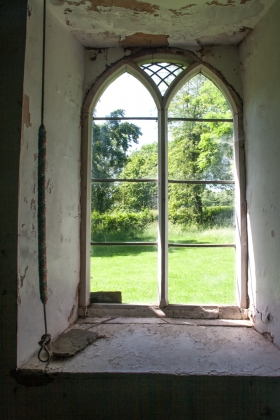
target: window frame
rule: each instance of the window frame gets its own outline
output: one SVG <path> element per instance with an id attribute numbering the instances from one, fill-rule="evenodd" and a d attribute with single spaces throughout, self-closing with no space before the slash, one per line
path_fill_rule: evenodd
<path id="1" fill-rule="evenodd" d="M 233 119 L 234 165 L 236 237 L 236 296 L 237 306 L 244 309 L 248 308 L 247 276 L 248 266 L 247 223 L 245 163 L 244 140 L 242 120 L 242 101 L 234 89 L 225 82 L 221 74 L 200 61 L 190 57 L 187 51 L 181 50 L 180 57 L 172 48 L 168 52 L 157 50 L 157 54 L 150 54 L 145 51 L 122 59 L 103 72 L 93 84 L 86 97 L 82 110 L 81 123 L 82 133 L 81 156 L 81 221 L 80 244 L 80 266 L 79 306 L 84 308 L 90 304 L 90 227 L 91 205 L 91 156 L 92 134 L 92 117 L 94 108 L 103 93 L 111 83 L 124 73 L 129 73 L 142 83 L 147 89 L 153 98 L 158 111 L 158 178 L 159 182 L 158 199 L 160 204 L 158 225 L 159 233 L 158 247 L 159 263 L 159 307 L 168 307 L 168 284 L 167 280 L 168 270 L 167 264 L 168 258 L 168 243 L 167 208 L 168 186 L 167 163 L 167 146 L 168 108 L 173 97 L 186 82 L 201 73 L 215 84 L 225 97 L 231 110 Z M 188 66 L 173 81 L 163 96 L 150 76 L 141 69 L 140 65 L 149 62 L 159 62 L 159 61 L 179 63 Z"/>

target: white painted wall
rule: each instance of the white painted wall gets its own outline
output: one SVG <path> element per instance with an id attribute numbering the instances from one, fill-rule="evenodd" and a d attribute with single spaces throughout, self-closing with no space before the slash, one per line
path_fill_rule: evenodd
<path id="1" fill-rule="evenodd" d="M 245 135 L 246 140 L 247 181 L 248 223 L 249 245 L 249 294 L 251 307 L 256 313 L 256 328 L 261 332 L 269 332 L 274 335 L 274 343 L 280 347 L 280 195 L 279 191 L 280 177 L 280 120 L 279 116 L 280 102 L 280 86 L 279 79 L 280 59 L 279 48 L 280 26 L 280 3 L 278 0 L 263 19 L 241 45 L 241 58 L 243 66 L 244 112 Z M 270 320 L 267 317 L 268 313 L 272 314 Z"/>
<path id="2" fill-rule="evenodd" d="M 80 113 L 83 95 L 84 59 L 84 49 L 62 26 L 51 13 L 47 11 L 45 122 L 47 133 L 47 254 L 48 267 L 49 299 L 47 306 L 48 328 L 53 338 L 60 334 L 77 315 L 77 298 L 79 278 L 80 194 Z M 41 77 L 42 54 L 41 50 L 42 2 L 37 0 L 30 0 L 27 27 L 27 39 L 25 65 L 23 126 L 21 141 L 20 168 L 19 207 L 18 278 L 18 365 L 20 365 L 38 350 L 38 341 L 44 332 L 43 315 L 43 307 L 39 298 L 37 247 L 37 164 L 38 130 L 40 123 Z"/>

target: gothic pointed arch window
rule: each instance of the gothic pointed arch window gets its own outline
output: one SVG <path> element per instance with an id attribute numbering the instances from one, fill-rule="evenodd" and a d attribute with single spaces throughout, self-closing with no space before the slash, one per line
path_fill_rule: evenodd
<path id="1" fill-rule="evenodd" d="M 162 56 L 159 60 L 133 60 L 118 70 L 114 79 L 95 90 L 91 142 L 91 200 L 90 256 L 87 263 L 87 269 L 90 276 L 91 292 L 116 291 L 122 292 L 124 303 L 158 304 L 163 307 L 172 304 L 219 304 L 234 305 L 239 291 L 240 275 L 240 238 L 236 238 L 236 223 L 239 224 L 240 216 L 236 214 L 236 203 L 240 202 L 240 182 L 235 192 L 236 166 L 234 147 L 233 101 L 229 96 L 225 97 L 226 87 L 218 86 L 217 80 L 200 65 L 186 61 L 163 60 Z"/>

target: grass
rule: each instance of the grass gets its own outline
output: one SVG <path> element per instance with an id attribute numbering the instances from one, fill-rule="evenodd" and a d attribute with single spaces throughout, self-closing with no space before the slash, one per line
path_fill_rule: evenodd
<path id="1" fill-rule="evenodd" d="M 169 303 L 177 304 L 181 303 L 206 304 L 235 304 L 235 248 L 171 248 L 169 250 L 168 266 L 169 282 Z M 110 291 L 121 290 L 124 303 L 157 303 L 157 247 L 153 246 L 93 246 L 91 261 L 91 291 Z M 204 230 L 193 229 L 183 230 L 178 227 L 170 226 L 169 231 L 169 242 L 186 243 L 234 243 L 234 230 L 230 228 L 220 228 Z M 138 240 L 151 240 L 151 232 L 155 232 L 153 226 L 140 236 Z"/>

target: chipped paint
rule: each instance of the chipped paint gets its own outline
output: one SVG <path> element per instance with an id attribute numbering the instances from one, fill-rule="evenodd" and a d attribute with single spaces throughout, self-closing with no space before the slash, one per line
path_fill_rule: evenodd
<path id="1" fill-rule="evenodd" d="M 105 7 L 107 8 L 112 7 L 116 7 L 128 9 L 132 10 L 135 12 L 141 12 L 153 14 L 158 10 L 159 10 L 159 6 L 145 2 L 141 2 L 137 0 L 106 0 L 106 2 L 103 2 L 104 4 L 98 0 L 90 0 L 91 5 L 87 7 L 87 10 L 90 11 L 100 12 L 100 7 Z M 76 2 L 68 0 L 66 4 L 77 6 L 84 5 L 90 2 L 87 0 L 83 0 Z"/>
<path id="2" fill-rule="evenodd" d="M 30 208 L 32 211 L 36 212 L 36 201 L 33 197 L 30 202 Z"/>
<path id="3" fill-rule="evenodd" d="M 169 45 L 168 40 L 168 35 L 162 35 L 164 34 L 157 35 L 147 34 L 139 32 L 132 35 L 125 37 L 122 41 L 121 39 L 120 44 L 123 48 L 138 47 L 166 47 Z"/>
<path id="4" fill-rule="evenodd" d="M 213 0 L 212 2 L 208 2 L 205 4 L 209 5 L 224 6 L 233 6 L 235 7 L 234 3 L 233 5 L 233 0 L 228 0 L 226 4 L 218 2 L 217 0 Z"/>
<path id="5" fill-rule="evenodd" d="M 29 108 L 29 95 L 28 97 L 25 93 L 23 96 L 22 111 L 22 123 L 28 128 L 32 126 L 31 122 L 31 118 Z"/>
<path id="6" fill-rule="evenodd" d="M 163 34 L 168 35 L 168 45 L 176 48 L 194 47 L 198 46 L 196 40 L 199 39 L 203 45 L 239 45 L 248 33 L 247 31 L 242 32 L 239 28 L 246 27 L 254 28 L 261 18 L 274 2 L 274 0 L 257 0 L 253 1 L 235 0 L 202 0 L 187 4 L 182 0 L 177 2 L 154 0 L 149 1 L 131 0 L 77 0 L 62 1 L 58 0 L 49 0 L 49 7 L 53 13 L 70 33 L 86 48 L 110 48 L 123 46 L 122 41 L 136 33 L 141 33 L 154 35 Z"/>
<path id="7" fill-rule="evenodd" d="M 200 41 L 198 39 L 197 41 L 201 48 L 197 51 L 201 58 L 206 57 L 213 57 L 214 55 L 214 53 L 213 46 L 205 46 L 201 45 Z"/>
<path id="8" fill-rule="evenodd" d="M 244 32 L 248 33 L 252 31 L 253 29 L 254 28 L 244 26 L 240 28 L 239 32 Z"/>
<path id="9" fill-rule="evenodd" d="M 26 266 L 25 270 L 23 275 L 20 276 L 20 286 L 22 289 L 23 285 L 26 275 L 28 268 L 28 266 Z"/>
<path id="10" fill-rule="evenodd" d="M 246 35 L 250 33 L 253 29 L 249 27 L 243 26 L 237 31 L 234 31 L 232 34 L 233 37 L 238 38 L 239 35 L 242 34 L 246 34 Z"/>
<path id="11" fill-rule="evenodd" d="M 178 9 L 167 9 L 170 11 L 176 15 L 176 16 L 180 16 L 191 15 L 191 13 L 188 13 L 184 12 L 185 10 L 198 5 L 194 4 L 191 4 L 186 6 L 180 8 L 180 9 L 176 10 Z"/>
<path id="12" fill-rule="evenodd" d="M 68 318 L 69 323 L 71 319 L 72 321 L 72 318 L 75 312 L 75 309 L 76 305 L 74 304 L 72 308 L 68 317 Z"/>

